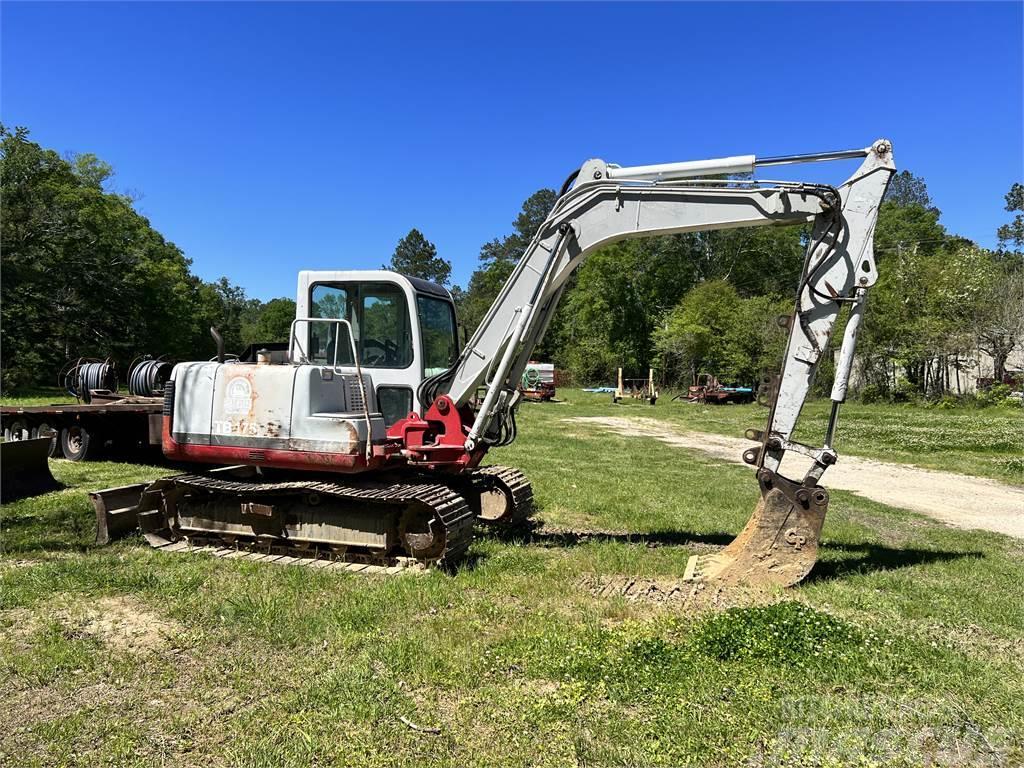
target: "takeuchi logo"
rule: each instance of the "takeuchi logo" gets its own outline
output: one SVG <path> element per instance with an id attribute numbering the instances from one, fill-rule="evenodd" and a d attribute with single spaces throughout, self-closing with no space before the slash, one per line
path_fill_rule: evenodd
<path id="1" fill-rule="evenodd" d="M 244 377 L 236 377 L 228 383 L 225 396 L 224 411 L 230 414 L 242 414 L 248 412 L 251 406 L 252 392 L 252 387 L 250 381 Z"/>

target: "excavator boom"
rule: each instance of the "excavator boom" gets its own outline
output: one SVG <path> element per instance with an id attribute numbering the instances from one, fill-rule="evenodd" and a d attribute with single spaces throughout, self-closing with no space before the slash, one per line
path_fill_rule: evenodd
<path id="1" fill-rule="evenodd" d="M 450 411 L 481 400 L 463 444 L 469 456 L 514 434 L 514 412 L 519 400 L 514 386 L 544 334 L 572 271 L 593 251 L 618 240 L 649 235 L 811 222 L 813 227 L 797 289 L 794 310 L 787 323 L 789 336 L 780 374 L 767 381 L 770 411 L 765 430 L 747 432 L 760 446 L 744 453 L 744 461 L 755 466 L 762 497 L 746 527 L 732 544 L 713 558 L 693 559 L 687 570 L 694 577 L 773 582 L 784 586 L 799 582 L 813 568 L 829 495 L 817 484 L 825 470 L 838 459 L 833 445 L 840 404 L 844 401 L 867 291 L 878 279 L 873 252 L 873 235 L 880 204 L 895 169 L 890 142 L 881 138 L 866 149 L 761 159 L 751 155 L 713 160 L 622 168 L 591 159 L 576 174 L 573 188 L 563 193 L 452 370 L 424 384 L 430 401 L 443 391 Z M 793 441 L 795 427 L 844 304 L 850 307 L 831 396 L 833 405 L 823 445 L 815 448 Z M 819 184 L 693 179 L 710 175 L 751 173 L 759 166 L 863 158 L 859 169 L 838 188 Z M 802 477 L 794 481 L 778 473 L 787 450 L 809 457 L 811 463 Z"/>

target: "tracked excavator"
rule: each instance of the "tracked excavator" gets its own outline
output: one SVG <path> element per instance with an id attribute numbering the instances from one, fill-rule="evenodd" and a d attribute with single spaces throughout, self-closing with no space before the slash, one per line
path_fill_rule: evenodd
<path id="1" fill-rule="evenodd" d="M 810 223 L 811 229 L 792 314 L 784 321 L 789 337 L 780 372 L 765 383 L 769 414 L 765 430 L 746 433 L 756 443 L 742 457 L 755 471 L 761 499 L 740 536 L 718 553 L 688 562 L 686 578 L 795 585 L 813 568 L 829 497 L 819 480 L 838 457 L 833 445 L 868 289 L 878 280 L 872 244 L 879 206 L 895 168 L 890 141 L 880 139 L 865 149 L 776 157 L 742 156 L 631 167 L 590 159 L 567 179 L 554 205 L 471 339 L 460 350 L 453 299 L 440 285 L 386 271 L 300 271 L 288 351 L 264 352 L 253 364 L 216 360 L 176 364 L 164 394 L 161 444 L 168 459 L 218 467 L 167 477 L 150 484 L 94 493 L 101 535 L 136 524 L 152 545 L 175 551 L 201 546 L 220 555 L 395 568 L 409 563 L 452 564 L 466 554 L 476 524 L 513 526 L 530 516 L 533 493 L 528 479 L 515 468 L 481 465 L 488 452 L 515 440 L 520 378 L 555 312 L 572 272 L 595 250 L 619 240 L 676 233 Z M 849 308 L 831 393 L 832 411 L 821 447 L 801 444 L 792 435 L 842 308 Z M 842 185 L 756 180 L 755 172 L 774 166 L 860 159 L 859 168 Z M 808 468 L 792 479 L 779 473 L 786 452 L 801 454 Z"/>

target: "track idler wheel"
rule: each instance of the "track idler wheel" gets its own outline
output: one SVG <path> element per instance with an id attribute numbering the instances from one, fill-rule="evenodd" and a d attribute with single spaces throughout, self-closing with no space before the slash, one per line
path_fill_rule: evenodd
<path id="1" fill-rule="evenodd" d="M 761 497 L 750 519 L 737 537 L 721 551 L 712 555 L 691 557 L 687 565 L 687 578 L 755 586 L 767 584 L 788 587 L 799 583 L 810 573 L 816 561 L 820 537 L 829 500 L 828 492 L 820 486 L 804 486 L 763 468 L 758 475 Z"/>
<path id="2" fill-rule="evenodd" d="M 439 559 L 444 554 L 447 541 L 447 533 L 443 523 L 432 510 L 424 506 L 412 505 L 404 512 L 399 522 L 399 538 L 408 555 L 418 560 L 427 562 Z"/>
<path id="3" fill-rule="evenodd" d="M 490 466 L 473 471 L 471 485 L 464 493 L 470 500 L 479 522 L 492 527 L 511 528 L 523 524 L 533 512 L 533 494 L 532 487 L 525 475 L 520 471 L 510 467 Z"/>
<path id="4" fill-rule="evenodd" d="M 509 494 L 497 487 L 484 489 L 480 494 L 480 508 L 479 519 L 483 522 L 489 524 L 506 524 L 512 519 L 514 508 Z"/>

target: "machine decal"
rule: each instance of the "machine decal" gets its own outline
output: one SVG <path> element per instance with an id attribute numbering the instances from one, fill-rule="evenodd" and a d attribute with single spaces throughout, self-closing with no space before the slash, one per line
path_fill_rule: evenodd
<path id="1" fill-rule="evenodd" d="M 224 404 L 224 410 L 225 414 L 238 415 L 247 414 L 251 408 L 252 400 L 252 386 L 248 379 L 242 375 L 231 380 L 228 384 Z"/>

